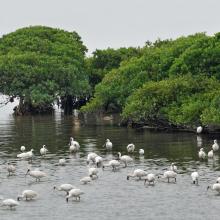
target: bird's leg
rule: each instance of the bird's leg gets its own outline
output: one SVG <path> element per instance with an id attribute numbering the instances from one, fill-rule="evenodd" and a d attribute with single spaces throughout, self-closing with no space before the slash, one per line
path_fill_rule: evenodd
<path id="1" fill-rule="evenodd" d="M 78 197 L 79 199 L 80 202 L 80 196 Z"/>
<path id="2" fill-rule="evenodd" d="M 176 178 L 174 178 L 175 180 L 176 183 Z"/>
<path id="3" fill-rule="evenodd" d="M 169 182 L 169 177 L 168 179 L 168 184 Z"/>

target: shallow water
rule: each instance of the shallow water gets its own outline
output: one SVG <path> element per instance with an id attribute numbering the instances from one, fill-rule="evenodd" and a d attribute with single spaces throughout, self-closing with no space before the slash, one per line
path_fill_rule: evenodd
<path id="1" fill-rule="evenodd" d="M 77 117 L 64 117 L 59 110 L 52 116 L 19 117 L 15 118 L 11 115 L 11 105 L 0 110 L 0 195 L 6 198 L 16 198 L 24 189 L 34 189 L 40 196 L 34 201 L 21 201 L 19 205 L 14 212 L 4 207 L 0 207 L 0 220 L 6 220 L 19 219 L 24 220 L 51 219 L 58 220 L 63 219 L 123 219 L 130 220 L 141 219 L 219 219 L 220 196 L 213 192 L 206 192 L 207 186 L 213 183 L 220 174 L 219 160 L 218 153 L 214 159 L 203 161 L 198 160 L 197 154 L 200 144 L 206 151 L 210 149 L 214 138 L 219 138 L 212 136 L 204 136 L 198 137 L 194 134 L 188 133 L 168 133 L 162 132 L 136 131 L 132 129 L 117 127 L 117 117 L 112 119 L 96 117 L 89 117 L 82 121 Z M 81 185 L 79 179 L 87 175 L 86 155 L 90 152 L 95 152 L 105 158 L 106 162 L 115 157 L 118 151 L 126 155 L 126 145 L 132 142 L 136 145 L 136 152 L 132 155 L 134 163 L 116 172 L 106 168 L 105 170 L 99 169 L 99 178 L 88 185 Z M 171 162 L 175 162 L 178 167 L 177 183 L 167 183 L 159 179 L 154 186 L 145 187 L 143 181 L 126 180 L 127 174 L 138 168 L 142 168 L 159 175 L 170 166 Z M 72 201 L 66 203 L 64 193 L 53 190 L 53 186 L 64 183 L 71 183 L 86 192 L 81 197 L 81 202 Z M 35 152 L 33 164 L 20 160 L 16 158 L 21 145 L 25 145 L 29 149 L 33 148 Z M 30 176 L 24 177 L 27 168 L 43 170 L 49 175 L 38 184 Z M 68 147 L 69 136 L 74 136 L 81 145 L 80 152 L 76 154 L 69 154 Z M 8 160 L 17 166 L 16 175 L 8 177 L 5 167 Z M 192 185 L 190 174 L 195 170 L 199 170 L 200 176 L 199 186 Z M 102 146 L 106 138 L 110 139 L 114 144 L 112 152 L 107 152 Z M 39 150 L 45 143 L 50 153 L 44 158 L 40 157 Z M 67 158 L 67 165 L 63 167 L 57 165 L 59 158 Z M 139 147 L 145 149 L 144 157 L 139 157 L 138 152 Z"/>

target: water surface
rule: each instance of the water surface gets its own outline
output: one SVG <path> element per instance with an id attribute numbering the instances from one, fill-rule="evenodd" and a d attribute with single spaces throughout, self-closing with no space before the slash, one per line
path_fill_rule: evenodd
<path id="1" fill-rule="evenodd" d="M 188 133 L 174 133 L 139 131 L 127 128 L 118 127 L 117 117 L 107 118 L 96 116 L 88 117 L 83 121 L 73 116 L 66 117 L 58 110 L 53 116 L 15 117 L 11 115 L 11 106 L 0 108 L 0 194 L 5 198 L 16 198 L 24 189 L 32 189 L 40 194 L 37 200 L 29 202 L 21 201 L 15 212 L 0 206 L 0 220 L 6 220 L 19 219 L 23 220 L 30 219 L 35 220 L 40 219 L 44 220 L 77 219 L 83 220 L 88 219 L 124 219 L 128 220 L 143 219 L 219 219 L 220 196 L 215 193 L 206 191 L 207 186 L 213 183 L 220 174 L 218 153 L 214 159 L 202 161 L 198 160 L 197 153 L 200 146 L 204 147 L 206 151 L 210 149 L 215 136 L 202 136 L 198 137 L 194 134 Z M 136 149 L 133 155 L 134 163 L 116 172 L 99 169 L 99 178 L 88 185 L 81 185 L 79 179 L 87 175 L 86 155 L 90 152 L 95 152 L 104 157 L 106 161 L 116 157 L 118 151 L 127 154 L 126 145 L 131 142 L 135 144 Z M 143 181 L 126 180 L 127 174 L 138 168 L 146 169 L 150 172 L 160 175 L 170 166 L 171 162 L 175 162 L 179 170 L 176 184 L 168 183 L 158 180 L 154 186 L 145 187 Z M 53 186 L 64 183 L 70 183 L 82 189 L 85 193 L 81 198 L 80 202 L 71 201 L 66 204 L 64 193 L 53 190 Z M 35 152 L 34 163 L 30 164 L 26 161 L 19 160 L 15 157 L 20 151 L 20 145 L 25 145 L 27 149 L 33 148 Z M 33 169 L 37 168 L 47 173 L 48 177 L 37 184 L 29 175 L 26 179 L 24 175 L 29 167 Z M 81 146 L 79 154 L 69 154 L 68 147 L 69 136 L 75 137 Z M 8 177 L 5 167 L 8 161 L 12 162 L 17 168 L 16 176 Z M 196 170 L 201 174 L 199 186 L 192 185 L 190 174 Z M 110 139 L 114 144 L 112 152 L 107 152 L 102 146 L 106 138 Z M 44 143 L 47 147 L 49 152 L 45 159 L 39 155 L 39 150 Z M 63 167 L 57 166 L 59 158 L 67 158 L 67 165 Z M 137 154 L 140 148 L 145 149 L 145 154 L 142 158 Z"/>

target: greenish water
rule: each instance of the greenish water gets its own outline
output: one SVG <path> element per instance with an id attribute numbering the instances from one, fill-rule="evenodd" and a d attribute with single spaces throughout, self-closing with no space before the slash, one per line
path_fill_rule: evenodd
<path id="1" fill-rule="evenodd" d="M 160 219 L 218 219 L 219 214 L 220 196 L 216 196 L 216 193 L 206 191 L 207 186 L 215 182 L 216 178 L 220 175 L 219 160 L 218 153 L 213 160 L 198 161 L 197 153 L 200 145 L 206 150 L 210 149 L 214 138 L 219 137 L 207 136 L 198 137 L 194 134 L 188 133 L 175 133 L 153 132 L 146 131 L 142 132 L 131 129 L 118 127 L 117 115 L 113 119 L 96 116 L 89 116 L 83 120 L 73 116 L 65 117 L 59 110 L 52 116 L 19 117 L 15 118 L 11 115 L 11 105 L 0 109 L 0 194 L 5 198 L 16 198 L 24 189 L 34 189 L 40 196 L 34 201 L 29 202 L 21 201 L 15 212 L 0 206 L 0 220 L 20 219 L 24 220 L 29 219 L 85 219 Z M 88 168 L 86 164 L 86 157 L 89 152 L 95 152 L 105 158 L 105 163 L 109 160 L 116 157 L 118 151 L 127 154 L 126 149 L 127 144 L 132 142 L 136 145 L 136 151 L 131 155 L 135 161 L 126 168 L 122 168 L 116 172 L 99 169 L 99 178 L 88 185 L 81 185 L 79 181 L 82 177 L 87 176 Z M 142 181 L 126 180 L 127 174 L 137 168 L 145 169 L 153 173 L 160 175 L 170 166 L 171 162 L 175 162 L 179 171 L 176 184 L 170 184 L 157 180 L 154 187 L 145 187 Z M 80 202 L 72 202 L 66 203 L 64 193 L 53 191 L 53 186 L 63 183 L 71 183 L 84 191 Z M 33 164 L 17 159 L 16 155 L 20 152 L 20 145 L 25 145 L 27 149 L 33 148 L 35 155 Z M 25 179 L 24 175 L 28 168 L 39 168 L 49 175 L 38 184 L 29 176 Z M 79 154 L 69 154 L 68 142 L 70 136 L 74 136 L 81 146 Z M 11 161 L 17 168 L 16 175 L 8 178 L 5 163 Z M 196 170 L 200 172 L 199 186 L 192 185 L 190 174 Z M 114 143 L 112 152 L 107 152 L 102 146 L 107 137 Z M 38 151 L 44 143 L 50 152 L 43 160 Z M 67 161 L 67 165 L 63 167 L 57 166 L 58 160 L 65 157 Z M 137 151 L 141 148 L 145 149 L 145 155 L 140 157 Z"/>

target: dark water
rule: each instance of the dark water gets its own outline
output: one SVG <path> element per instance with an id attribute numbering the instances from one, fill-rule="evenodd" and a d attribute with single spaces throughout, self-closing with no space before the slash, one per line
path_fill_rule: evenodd
<path id="1" fill-rule="evenodd" d="M 14 118 L 11 114 L 11 106 L 0 109 L 0 194 L 5 198 L 16 198 L 24 189 L 32 189 L 39 193 L 38 199 L 29 202 L 21 201 L 15 212 L 0 206 L 0 220 L 19 219 L 23 220 L 52 219 L 58 220 L 63 219 L 104 219 L 124 219 L 128 220 L 141 219 L 219 219 L 220 196 L 213 192 L 206 192 L 207 186 L 213 183 L 220 174 L 218 153 L 214 159 L 199 162 L 197 157 L 198 145 L 202 145 L 206 151 L 211 148 L 214 137 L 198 137 L 194 134 L 186 133 L 143 132 L 117 127 L 117 117 L 112 120 L 107 120 L 110 118 L 88 117 L 85 121 L 81 121 L 76 117 L 64 117 L 59 111 L 53 116 L 18 117 Z M 99 169 L 99 178 L 88 185 L 81 185 L 79 179 L 87 175 L 86 155 L 90 152 L 96 152 L 107 160 L 115 157 L 118 151 L 126 154 L 126 145 L 132 142 L 136 145 L 136 151 L 132 156 L 135 162 L 126 168 L 122 168 L 117 172 Z M 127 174 L 137 168 L 142 168 L 156 174 L 162 174 L 166 168 L 170 166 L 171 162 L 176 162 L 179 172 L 176 184 L 159 181 L 153 187 L 144 187 L 143 181 L 126 180 Z M 82 189 L 85 193 L 79 202 L 72 201 L 66 204 L 64 193 L 53 190 L 53 186 L 64 183 L 70 183 Z M 19 153 L 21 145 L 25 145 L 28 149 L 34 148 L 35 152 L 34 163 L 30 164 L 26 161 L 18 160 L 15 156 Z M 38 183 L 29 176 L 25 179 L 27 168 L 38 168 L 47 173 L 48 177 Z M 69 154 L 68 141 L 70 136 L 74 136 L 81 145 L 80 152 L 74 155 Z M 5 167 L 8 160 L 16 165 L 17 169 L 15 176 L 8 177 Z M 196 170 L 200 172 L 199 186 L 192 185 L 190 174 Z M 114 146 L 112 152 L 107 152 L 102 146 L 106 138 L 110 139 Z M 40 157 L 39 150 L 44 143 L 50 151 L 44 160 Z M 63 167 L 57 166 L 58 159 L 66 157 L 67 165 Z M 142 158 L 138 156 L 138 148 L 145 148 L 145 154 Z"/>

